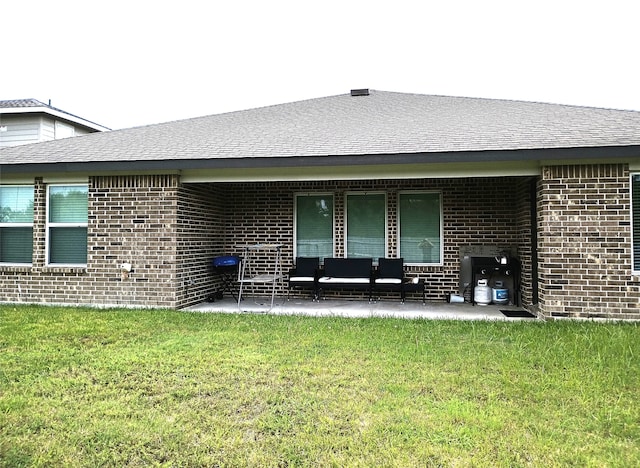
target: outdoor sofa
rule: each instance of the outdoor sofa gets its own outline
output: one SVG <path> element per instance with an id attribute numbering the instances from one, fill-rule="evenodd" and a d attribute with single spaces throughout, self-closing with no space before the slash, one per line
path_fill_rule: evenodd
<path id="1" fill-rule="evenodd" d="M 367 290 L 370 301 L 372 297 L 373 269 L 373 258 L 338 258 L 330 257 L 324 259 L 324 268 L 320 271 L 318 281 L 318 296 L 322 297 L 324 291 L 336 289 L 348 289 Z"/>
<path id="2" fill-rule="evenodd" d="M 379 258 L 377 267 L 374 267 L 372 258 L 325 258 L 323 267 L 318 257 L 297 257 L 295 267 L 289 271 L 289 294 L 292 289 L 310 290 L 314 300 L 320 299 L 325 291 L 341 289 L 346 290 L 367 290 L 369 301 L 373 300 L 373 294 L 384 291 L 399 292 L 402 303 L 406 300 L 406 292 L 418 292 L 422 294 L 422 300 L 425 304 L 424 279 L 415 278 L 411 279 L 406 278 L 404 272 L 404 260 L 400 258 Z"/>

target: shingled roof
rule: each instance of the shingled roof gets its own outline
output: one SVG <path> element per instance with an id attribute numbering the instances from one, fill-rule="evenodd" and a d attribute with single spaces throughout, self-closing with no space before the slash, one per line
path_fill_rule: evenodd
<path id="1" fill-rule="evenodd" d="M 240 160 L 247 161 L 330 157 L 330 161 L 345 161 L 360 157 L 407 160 L 420 154 L 420 161 L 455 159 L 496 156 L 503 152 L 528 154 L 542 150 L 569 150 L 593 148 L 624 149 L 625 153 L 640 156 L 640 112 L 515 101 L 398 93 L 371 90 L 367 93 L 346 94 L 102 133 L 0 150 L 0 160 L 4 171 L 14 165 L 63 165 L 69 171 L 77 164 L 93 163 L 105 167 L 134 162 L 144 165 L 180 168 L 189 162 L 189 167 L 213 167 Z"/>
<path id="2" fill-rule="evenodd" d="M 4 100 L 0 100 L 0 108 L 13 108 L 36 107 L 43 107 L 48 105 L 34 99 L 24 99 Z"/>

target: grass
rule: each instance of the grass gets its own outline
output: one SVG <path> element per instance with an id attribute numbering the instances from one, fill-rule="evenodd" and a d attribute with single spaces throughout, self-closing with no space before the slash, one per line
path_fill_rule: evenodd
<path id="1" fill-rule="evenodd" d="M 581 466 L 640 466 L 640 328 L 638 324 L 424 321 L 201 314 L 156 310 L 99 310 L 79 308 L 0 306 L 0 466 Z"/>

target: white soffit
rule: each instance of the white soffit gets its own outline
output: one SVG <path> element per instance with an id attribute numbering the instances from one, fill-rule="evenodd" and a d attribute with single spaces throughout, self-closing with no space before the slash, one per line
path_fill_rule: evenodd
<path id="1" fill-rule="evenodd" d="M 311 181 L 344 180 L 392 179 L 438 178 L 489 177 L 512 176 L 536 176 L 540 174 L 540 167 L 537 161 L 529 162 L 459 163 L 362 166 L 316 167 L 241 168 L 237 168 L 201 170 L 181 170 L 181 181 L 185 183 L 271 181 Z"/>

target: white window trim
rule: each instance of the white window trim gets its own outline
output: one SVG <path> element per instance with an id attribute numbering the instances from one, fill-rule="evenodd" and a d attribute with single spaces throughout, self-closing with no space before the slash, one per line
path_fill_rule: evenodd
<path id="1" fill-rule="evenodd" d="M 30 227 L 33 231 L 34 223 L 33 221 L 30 223 L 8 223 L 0 222 L 0 228 L 19 228 Z M 18 266 L 22 267 L 27 266 L 31 266 L 34 264 L 31 262 L 20 263 L 12 262 L 4 262 L 0 261 L 0 265 L 5 266 Z M 33 184 L 5 184 L 1 187 L 24 187 L 31 188 L 34 194 L 35 194 L 35 188 Z M 33 257 L 33 237 L 32 239 L 32 259 Z M 35 200 L 35 195 L 34 196 L 34 202 Z"/>
<path id="2" fill-rule="evenodd" d="M 50 187 L 88 187 L 88 184 L 70 183 L 57 183 L 47 185 L 46 192 L 46 209 L 45 260 L 45 265 L 48 267 L 60 267 L 64 268 L 69 267 L 87 267 L 87 263 L 74 264 L 72 263 L 50 263 L 50 228 L 61 227 L 72 228 L 83 227 L 88 228 L 88 222 L 82 223 L 52 223 L 49 221 L 50 207 Z"/>
<path id="3" fill-rule="evenodd" d="M 404 265 L 411 266 L 444 266 L 444 233 L 443 210 L 443 198 L 442 191 L 438 190 L 404 190 L 398 191 L 397 214 L 397 242 L 398 256 L 400 255 L 401 249 L 401 223 L 400 196 L 403 194 L 439 194 L 439 200 L 440 234 L 440 252 L 439 254 L 440 262 L 433 263 L 415 262 L 408 262 Z"/>
<path id="4" fill-rule="evenodd" d="M 336 222 L 335 201 L 336 195 L 332 192 L 294 192 L 294 208 L 293 241 L 293 259 L 297 258 L 297 214 L 298 197 L 309 196 L 331 196 L 333 200 L 332 211 L 333 215 L 332 222 L 332 256 L 335 256 L 336 246 Z"/>
<path id="5" fill-rule="evenodd" d="M 388 195 L 387 191 L 380 190 L 382 191 L 348 191 L 344 193 L 344 213 L 343 226 L 344 230 L 343 251 L 344 258 L 347 258 L 348 252 L 348 199 L 349 195 L 384 195 L 384 217 L 385 221 L 384 246 L 384 257 L 388 256 L 387 255 L 389 243 L 389 229 L 388 206 Z M 378 258 L 373 258 L 373 264 L 377 266 Z"/>

